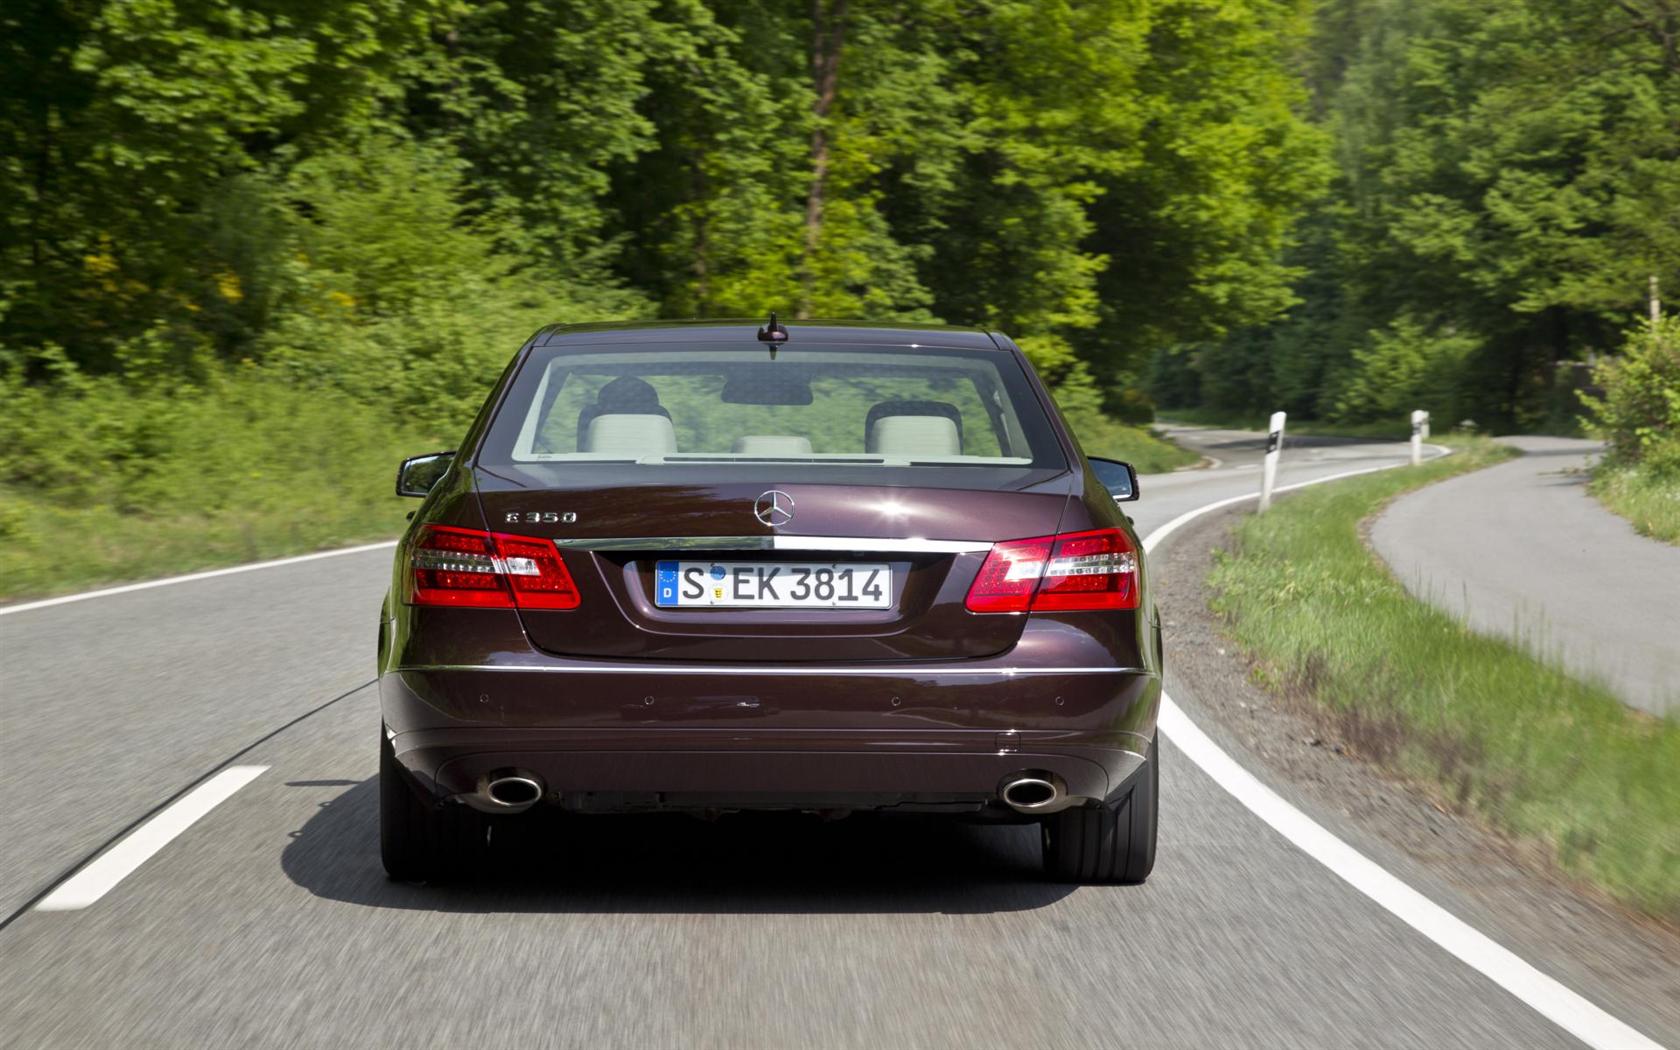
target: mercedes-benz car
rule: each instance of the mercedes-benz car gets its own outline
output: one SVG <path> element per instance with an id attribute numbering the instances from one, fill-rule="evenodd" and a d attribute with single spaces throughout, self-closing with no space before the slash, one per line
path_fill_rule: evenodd
<path id="1" fill-rule="evenodd" d="M 487 829 L 546 807 L 585 814 L 791 810 L 833 817 L 869 810 L 1041 825 L 1046 871 L 1065 880 L 1140 882 L 1151 872 L 1156 846 L 1161 638 L 1139 541 L 1120 505 L 1139 496 L 1136 472 L 1125 463 L 1086 457 L 1028 359 L 1008 337 L 990 330 L 775 321 L 558 326 L 542 329 L 515 354 L 456 451 L 414 457 L 400 466 L 397 493 L 424 498 L 399 546 L 379 630 L 381 850 L 386 872 L 401 880 L 432 880 L 471 869 L 486 848 Z"/>

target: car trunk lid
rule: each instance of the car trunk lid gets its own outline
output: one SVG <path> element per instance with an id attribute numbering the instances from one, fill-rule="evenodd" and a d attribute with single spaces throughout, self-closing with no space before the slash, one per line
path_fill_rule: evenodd
<path id="1" fill-rule="evenodd" d="M 1015 645 L 1026 618 L 1018 615 L 976 615 L 964 609 L 964 598 L 993 541 L 1055 533 L 1070 495 L 1067 473 L 1007 491 L 857 485 L 732 483 L 534 489 L 481 469 L 478 492 L 491 530 L 555 540 L 581 594 L 579 609 L 566 611 L 520 610 L 526 632 L 536 647 L 556 654 L 592 658 L 744 662 L 836 662 L 960 659 L 995 655 Z M 661 560 L 711 564 L 888 566 L 893 580 L 887 608 L 670 608 L 657 605 L 655 590 Z M 774 490 L 778 507 L 761 497 Z"/>

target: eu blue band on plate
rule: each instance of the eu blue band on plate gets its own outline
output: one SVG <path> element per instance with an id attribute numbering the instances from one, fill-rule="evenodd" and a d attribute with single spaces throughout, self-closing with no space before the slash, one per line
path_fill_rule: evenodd
<path id="1" fill-rule="evenodd" d="M 677 605 L 678 567 L 677 561 L 661 561 L 656 563 L 655 595 L 657 606 Z"/>

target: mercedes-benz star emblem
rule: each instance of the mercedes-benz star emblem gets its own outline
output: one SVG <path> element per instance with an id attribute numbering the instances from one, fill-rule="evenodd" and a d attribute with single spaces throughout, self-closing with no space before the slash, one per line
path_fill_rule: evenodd
<path id="1" fill-rule="evenodd" d="M 768 490 L 760 495 L 755 501 L 753 509 L 755 517 L 765 525 L 773 527 L 784 525 L 792 519 L 795 502 L 789 494 L 780 490 Z"/>

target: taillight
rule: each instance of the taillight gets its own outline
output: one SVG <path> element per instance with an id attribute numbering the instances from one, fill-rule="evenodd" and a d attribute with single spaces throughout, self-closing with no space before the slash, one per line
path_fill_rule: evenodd
<path id="1" fill-rule="evenodd" d="M 1137 554 L 1128 535 L 1120 529 L 1105 529 L 995 543 L 967 595 L 966 608 L 975 613 L 1133 609 L 1138 607 Z"/>
<path id="2" fill-rule="evenodd" d="M 572 609 L 579 605 L 578 591 L 554 543 L 537 538 L 430 525 L 424 527 L 409 552 L 407 603 L 418 605 L 544 609 Z"/>

